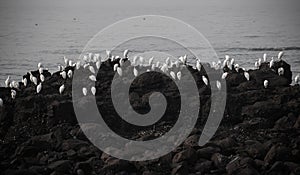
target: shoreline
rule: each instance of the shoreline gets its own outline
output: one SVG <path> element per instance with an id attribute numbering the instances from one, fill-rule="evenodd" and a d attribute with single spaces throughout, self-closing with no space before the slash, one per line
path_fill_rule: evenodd
<path id="1" fill-rule="evenodd" d="M 0 169 L 7 174 L 21 173 L 36 174 L 108 174 L 116 173 L 123 174 L 129 173 L 138 174 L 189 174 L 205 173 L 210 174 L 296 174 L 300 172 L 300 85 L 291 85 L 292 81 L 291 65 L 282 60 L 274 62 L 274 66 L 270 69 L 269 62 L 261 64 L 258 69 L 248 71 L 250 78 L 248 82 L 242 68 L 237 69 L 224 66 L 223 71 L 228 72 L 226 77 L 227 97 L 227 103 L 222 122 L 212 140 L 203 146 L 197 145 L 201 130 L 206 121 L 210 106 L 210 87 L 203 81 L 202 76 L 206 75 L 205 71 L 215 71 L 210 65 L 202 64 L 201 66 L 203 71 L 199 71 L 191 66 L 187 65 L 188 70 L 192 73 L 198 88 L 202 103 L 198 121 L 190 136 L 175 150 L 163 157 L 156 160 L 141 162 L 131 162 L 117 159 L 103 153 L 91 144 L 82 132 L 78 124 L 74 113 L 72 97 L 72 78 L 63 78 L 60 72 L 50 73 L 44 70 L 43 74 L 45 79 L 41 92 L 36 95 L 36 85 L 29 81 L 27 87 L 20 83 L 18 88 L 13 88 L 17 94 L 15 99 L 11 99 L 11 89 L 0 87 L 0 97 L 3 101 L 3 105 L 0 109 L 1 127 L 1 150 L 0 154 L 1 160 Z M 107 78 L 97 79 L 96 85 L 97 91 L 96 95 L 97 103 L 103 103 L 106 108 L 107 115 L 114 112 L 109 99 L 109 77 L 115 74 L 113 67 L 119 60 L 109 61 L 101 63 L 99 74 L 107 75 Z M 134 130 L 129 135 L 136 133 L 131 139 L 142 140 L 151 140 L 153 133 L 159 136 L 167 131 L 163 124 L 158 124 L 154 131 L 148 128 L 146 133 Z M 79 102 L 84 106 L 88 106 L 90 99 L 94 97 L 89 88 L 86 96 L 81 94 L 82 98 Z M 138 112 L 145 112 L 149 110 L 145 104 L 133 103 Z M 73 71 L 90 71 L 81 67 L 77 70 L 75 65 L 66 67 L 65 72 Z M 174 112 L 168 117 L 166 126 L 172 126 Z M 37 78 L 37 82 L 41 82 L 38 70 L 31 73 Z M 131 100 L 140 102 L 133 92 L 130 96 Z M 284 70 L 283 75 L 278 75 L 278 70 L 281 66 Z M 61 95 L 59 89 L 63 83 L 65 88 Z M 87 121 L 85 127 L 91 127 L 91 121 Z M 264 80 L 269 80 L 268 86 L 264 87 Z M 22 77 L 30 79 L 29 73 Z M 100 101 L 97 96 L 106 97 Z M 90 80 L 83 80 L 83 84 L 87 81 L 91 84 Z M 168 94 L 174 97 L 179 94 Z M 129 67 L 128 71 L 132 71 L 133 67 Z M 157 77 L 167 81 L 165 77 Z M 139 98 L 147 98 L 138 94 Z M 96 67 L 95 61 L 91 66 Z M 114 123 L 114 118 L 109 120 Z M 151 81 L 147 79 L 143 82 Z M 146 86 L 142 82 L 141 86 Z"/>

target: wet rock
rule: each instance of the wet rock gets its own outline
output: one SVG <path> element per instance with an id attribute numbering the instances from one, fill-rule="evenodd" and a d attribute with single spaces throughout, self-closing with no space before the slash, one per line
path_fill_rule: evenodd
<path id="1" fill-rule="evenodd" d="M 187 161 L 191 163 L 195 162 L 197 158 L 197 156 L 196 151 L 192 148 L 187 148 L 187 149 L 180 152 L 174 155 L 172 162 L 174 163 L 178 163 L 183 161 Z"/>
<path id="2" fill-rule="evenodd" d="M 48 168 L 52 170 L 54 170 L 58 172 L 67 173 L 69 173 L 71 169 L 71 162 L 68 160 L 61 160 L 54 162 L 48 165 Z"/>
<path id="3" fill-rule="evenodd" d="M 225 167 L 229 161 L 229 159 L 225 156 L 219 153 L 216 153 L 212 155 L 211 159 L 214 165 L 220 169 L 226 168 Z"/>
<path id="4" fill-rule="evenodd" d="M 210 160 L 212 155 L 215 153 L 217 153 L 221 151 L 221 149 L 217 147 L 212 147 L 208 146 L 210 147 L 205 147 L 197 150 L 197 156 L 200 158 L 202 158 Z"/>
<path id="5" fill-rule="evenodd" d="M 276 161 L 286 161 L 290 159 L 291 155 L 291 150 L 288 148 L 284 146 L 278 144 L 273 146 L 272 147 L 268 152 L 264 159 L 264 161 L 268 164 L 272 164 Z"/>
<path id="6" fill-rule="evenodd" d="M 248 158 L 237 158 L 231 161 L 231 162 L 227 164 L 226 169 L 228 174 L 231 175 L 238 175 L 242 174 L 249 175 L 259 175 L 259 173 L 254 167 L 255 163 L 252 159 Z"/>

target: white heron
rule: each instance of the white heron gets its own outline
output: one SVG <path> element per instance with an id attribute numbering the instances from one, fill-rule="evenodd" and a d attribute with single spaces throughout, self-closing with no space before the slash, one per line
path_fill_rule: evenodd
<path id="1" fill-rule="evenodd" d="M 176 80 L 176 74 L 172 71 L 170 71 L 170 74 L 173 79 Z"/>
<path id="2" fill-rule="evenodd" d="M 133 71 L 133 73 L 136 78 L 138 75 L 138 71 L 134 66 Z"/>
<path id="3" fill-rule="evenodd" d="M 284 74 L 284 68 L 280 67 L 279 69 L 278 67 L 278 72 L 279 76 L 285 75 Z"/>
<path id="4" fill-rule="evenodd" d="M 264 86 L 264 88 L 268 88 L 269 85 L 269 81 L 268 80 L 264 80 L 264 84 L 263 82 Z"/>
<path id="5" fill-rule="evenodd" d="M 222 77 L 221 77 L 223 80 L 227 78 L 228 74 L 228 72 L 224 72 L 222 75 Z"/>
<path id="6" fill-rule="evenodd" d="M 117 67 L 117 73 L 120 75 L 118 76 L 122 76 L 122 69 L 119 67 Z"/>
<path id="7" fill-rule="evenodd" d="M 23 78 L 25 79 L 22 79 L 22 82 L 26 88 L 27 84 L 27 78 Z"/>
<path id="8" fill-rule="evenodd" d="M 216 83 L 217 89 L 220 90 L 221 90 L 221 82 L 217 80 Z"/>
<path id="9" fill-rule="evenodd" d="M 73 71 L 71 70 L 69 70 L 67 74 L 69 78 L 72 78 L 73 74 Z"/>
<path id="10" fill-rule="evenodd" d="M 202 76 L 202 79 L 206 86 L 207 84 L 208 86 L 208 79 L 204 76 Z"/>
<path id="11" fill-rule="evenodd" d="M 244 77 L 248 80 L 246 81 L 250 81 L 250 74 L 249 73 L 245 71 L 244 73 Z"/>
<path id="12" fill-rule="evenodd" d="M 199 60 L 197 60 L 196 63 L 196 67 L 198 71 L 201 71 L 201 65 Z"/>
<path id="13" fill-rule="evenodd" d="M 265 52 L 263 55 L 263 62 L 267 62 L 267 54 Z"/>
<path id="14" fill-rule="evenodd" d="M 15 98 L 17 94 L 18 93 L 14 90 L 11 90 L 11 95 L 12 99 L 16 99 Z"/>
<path id="15" fill-rule="evenodd" d="M 59 89 L 59 93 L 62 94 L 63 93 L 65 89 L 65 85 L 64 84 L 60 86 Z"/>
<path id="16" fill-rule="evenodd" d="M 125 58 L 129 58 L 128 57 L 129 50 L 125 50 L 123 53 L 123 57 Z"/>
<path id="17" fill-rule="evenodd" d="M 101 63 L 101 61 L 99 59 L 96 63 L 96 68 L 99 69 L 100 69 Z"/>
<path id="18" fill-rule="evenodd" d="M 39 94 L 42 89 L 42 84 L 40 82 L 36 89 L 37 94 Z"/>
<path id="19" fill-rule="evenodd" d="M 87 94 L 87 88 L 83 87 L 82 90 L 84 96 L 88 95 Z"/>
<path id="20" fill-rule="evenodd" d="M 278 60 L 281 61 L 284 54 L 284 52 L 280 51 L 282 52 L 279 52 L 278 56 Z"/>
<path id="21" fill-rule="evenodd" d="M 114 71 L 116 71 L 119 65 L 116 63 L 113 68 Z"/>
<path id="22" fill-rule="evenodd" d="M 97 81 L 95 75 L 90 75 L 89 78 L 90 80 L 96 82 Z"/>
<path id="23" fill-rule="evenodd" d="M 300 82 L 300 74 L 297 74 L 295 77 L 295 84 L 299 84 Z"/>
<path id="24" fill-rule="evenodd" d="M 3 101 L 1 97 L 0 99 L 0 107 L 4 106 L 3 105 Z"/>
<path id="25" fill-rule="evenodd" d="M 67 73 L 64 71 L 63 70 L 60 74 L 64 80 L 65 79 L 67 78 Z"/>
<path id="26" fill-rule="evenodd" d="M 178 80 L 181 80 L 182 74 L 180 70 L 178 73 L 177 71 L 177 76 Z"/>
<path id="27" fill-rule="evenodd" d="M 96 93 L 96 89 L 93 85 L 93 87 L 91 87 L 91 91 L 94 96 Z"/>
<path id="28" fill-rule="evenodd" d="M 8 87 L 9 87 L 10 83 L 10 77 L 9 75 L 5 81 L 5 86 Z"/>
<path id="29" fill-rule="evenodd" d="M 95 71 L 94 67 L 90 65 L 89 67 L 89 71 L 94 74 L 95 74 Z"/>
<path id="30" fill-rule="evenodd" d="M 41 82 L 44 82 L 45 80 L 45 78 L 43 74 L 40 74 L 40 78 Z"/>

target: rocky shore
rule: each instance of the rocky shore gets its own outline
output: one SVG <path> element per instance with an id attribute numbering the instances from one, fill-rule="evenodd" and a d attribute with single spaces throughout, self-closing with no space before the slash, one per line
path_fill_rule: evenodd
<path id="1" fill-rule="evenodd" d="M 263 174 L 278 175 L 295 175 L 300 174 L 300 85 L 292 85 L 292 72 L 289 64 L 282 60 L 276 61 L 270 69 L 269 63 L 262 63 L 258 69 L 248 71 L 250 77 L 249 82 L 244 74 L 245 70 L 225 67 L 224 71 L 229 73 L 226 78 L 227 88 L 227 102 L 223 120 L 218 130 L 211 141 L 203 146 L 198 146 L 198 140 L 210 108 L 210 88 L 202 81 L 206 71 L 214 71 L 209 65 L 202 65 L 202 72 L 187 65 L 197 84 L 201 101 L 201 107 L 197 124 L 188 138 L 175 150 L 159 159 L 141 162 L 132 162 L 118 159 L 107 155 L 90 143 L 81 130 L 74 113 L 72 97 L 72 78 L 63 78 L 60 71 L 52 74 L 44 70 L 43 74 L 45 78 L 41 92 L 37 94 L 35 85 L 29 81 L 26 87 L 21 82 L 17 88 L 0 87 L 0 98 L 4 101 L 0 109 L 0 173 L 9 175 L 18 174 L 49 174 L 53 175 L 68 174 L 86 175 L 91 174 L 116 174 L 120 175 L 135 174 L 150 175 L 154 174 L 199 175 L 205 174 L 210 175 L 225 174 L 238 175 L 242 174 L 249 175 Z M 109 60 L 102 63 L 97 76 L 97 81 L 95 86 L 97 90 L 96 96 L 97 104 L 100 108 L 105 109 L 103 114 L 116 130 L 120 128 L 120 133 L 127 129 L 123 124 L 116 123 L 115 112 L 111 104 L 110 93 L 111 78 L 116 73 L 112 70 L 117 60 L 113 62 Z M 146 87 L 153 90 L 163 89 L 165 84 L 169 84 L 171 79 L 160 75 L 154 74 L 134 83 L 129 96 L 134 109 L 142 114 L 151 110 L 144 99 L 150 96 L 133 90 Z M 155 127 L 133 130 L 126 136 L 136 140 L 145 140 L 162 135 L 172 126 L 173 116 L 177 114 L 176 105 L 169 109 L 165 122 L 158 123 Z M 85 107 L 94 96 L 90 92 L 79 101 Z M 175 89 L 170 92 L 164 92 L 174 100 L 178 100 Z M 87 71 L 83 68 L 75 70 L 75 66 L 67 66 L 64 71 Z M 16 99 L 11 99 L 11 88 L 16 91 Z M 32 76 L 39 77 L 39 71 L 32 71 Z M 282 75 L 277 74 L 279 67 L 285 70 Z M 87 121 L 83 127 L 92 127 L 91 122 Z M 61 95 L 59 89 L 63 83 L 65 88 Z M 264 87 L 264 80 L 268 80 L 268 86 Z M 24 78 L 30 79 L 29 72 Z M 106 78 L 98 79 L 98 75 Z M 40 77 L 36 81 L 41 82 Z"/>

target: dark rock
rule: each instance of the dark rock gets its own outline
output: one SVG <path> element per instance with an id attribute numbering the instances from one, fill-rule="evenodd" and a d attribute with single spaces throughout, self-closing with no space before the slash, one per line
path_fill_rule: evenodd
<path id="1" fill-rule="evenodd" d="M 210 147 L 205 147 L 198 150 L 197 151 L 197 156 L 200 158 L 204 158 L 210 160 L 212 155 L 215 153 L 217 153 L 221 151 L 221 149 L 217 147 L 212 147 L 208 146 Z"/>
<path id="2" fill-rule="evenodd" d="M 286 161 L 290 159 L 291 155 L 291 150 L 288 148 L 284 146 L 278 145 L 274 145 L 268 152 L 264 159 L 264 161 L 268 164 L 272 164 L 276 161 Z"/>
<path id="3" fill-rule="evenodd" d="M 174 163 L 178 163 L 183 161 L 187 161 L 191 163 L 195 162 L 197 158 L 197 156 L 196 151 L 192 148 L 187 148 L 187 149 L 180 152 L 174 155 L 172 162 Z"/>
<path id="4" fill-rule="evenodd" d="M 58 172 L 67 173 L 69 173 L 71 169 L 71 162 L 68 160 L 61 160 L 54 162 L 48 165 L 48 168 L 52 170 L 54 170 Z"/>

